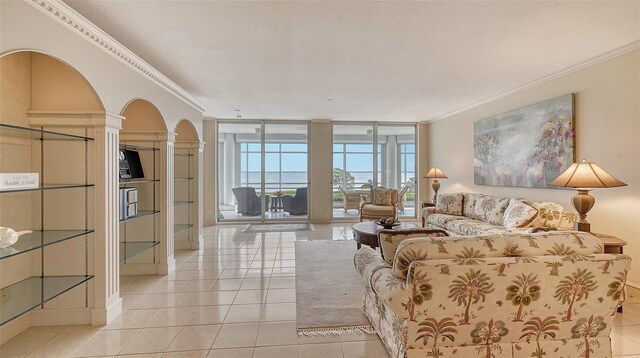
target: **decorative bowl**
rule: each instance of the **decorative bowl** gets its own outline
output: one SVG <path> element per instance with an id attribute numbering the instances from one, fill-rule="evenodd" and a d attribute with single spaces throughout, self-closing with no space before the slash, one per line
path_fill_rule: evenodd
<path id="1" fill-rule="evenodd" d="M 386 229 L 391 229 L 395 227 L 399 226 L 403 223 L 399 222 L 394 222 L 394 223 L 390 225 L 384 224 L 379 223 L 381 222 L 375 222 L 376 224 L 385 228 Z"/>

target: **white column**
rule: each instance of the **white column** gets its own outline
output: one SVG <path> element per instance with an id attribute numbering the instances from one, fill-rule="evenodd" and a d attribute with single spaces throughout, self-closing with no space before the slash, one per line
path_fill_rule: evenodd
<path id="1" fill-rule="evenodd" d="M 234 205 L 234 198 L 232 189 L 236 184 L 236 145 L 235 134 L 225 134 L 224 149 L 224 156 L 223 160 L 224 164 L 224 181 L 222 184 L 224 189 L 221 195 L 224 199 L 224 205 Z"/>
<path id="2" fill-rule="evenodd" d="M 95 189 L 95 204 L 94 267 L 95 304 L 92 314 L 92 325 L 105 325 L 119 315 L 122 311 L 122 300 L 119 294 L 119 166 L 119 132 L 121 128 L 122 117 L 107 114 L 104 124 L 96 124 L 94 128 L 95 146 Z"/>
<path id="3" fill-rule="evenodd" d="M 161 203 L 161 236 L 158 263 L 158 274 L 167 274 L 171 271 L 175 271 L 174 242 L 175 233 L 174 208 L 174 152 L 175 134 L 169 133 L 165 142 L 159 144 L 161 158 L 160 169 L 161 191 L 160 195 Z"/>

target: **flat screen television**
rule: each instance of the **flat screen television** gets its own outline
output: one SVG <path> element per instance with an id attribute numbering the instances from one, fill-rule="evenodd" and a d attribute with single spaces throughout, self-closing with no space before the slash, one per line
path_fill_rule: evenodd
<path id="1" fill-rule="evenodd" d="M 144 178 L 144 173 L 139 154 L 137 151 L 130 150 L 124 149 L 126 150 L 121 150 L 120 159 L 120 179 L 127 179 Z"/>

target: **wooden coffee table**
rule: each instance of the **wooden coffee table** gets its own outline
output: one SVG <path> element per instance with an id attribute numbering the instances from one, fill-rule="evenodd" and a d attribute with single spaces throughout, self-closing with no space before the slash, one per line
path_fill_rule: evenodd
<path id="1" fill-rule="evenodd" d="M 385 228 L 380 225 L 378 225 L 371 221 L 365 221 L 353 225 L 352 228 L 354 239 L 357 243 L 357 249 L 360 249 L 362 245 L 367 245 L 374 249 L 379 247 L 377 237 L 379 232 Z M 411 229 L 419 228 L 419 226 L 415 224 L 409 223 L 401 223 L 401 225 L 395 227 L 390 230 Z"/>

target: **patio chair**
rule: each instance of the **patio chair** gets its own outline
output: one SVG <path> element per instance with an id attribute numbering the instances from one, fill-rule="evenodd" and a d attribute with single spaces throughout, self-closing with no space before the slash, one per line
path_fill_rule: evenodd
<path id="1" fill-rule="evenodd" d="M 282 197 L 283 203 L 283 209 L 291 215 L 307 215 L 307 187 L 296 188 L 296 192 L 294 196 L 286 195 Z"/>
<path id="2" fill-rule="evenodd" d="M 261 200 L 260 196 L 257 195 L 255 188 L 251 187 L 239 187 L 237 188 L 233 188 L 232 190 L 237 202 L 238 207 L 237 212 L 244 216 L 256 216 L 261 214 L 260 206 Z M 268 194 L 265 197 L 265 212 L 268 210 L 269 198 Z"/>
<path id="3" fill-rule="evenodd" d="M 409 188 L 409 185 L 405 184 L 401 190 L 398 195 L 398 211 L 402 212 L 404 215 L 405 211 L 404 204 L 403 205 L 404 197 Z"/>
<path id="4" fill-rule="evenodd" d="M 371 220 L 378 219 L 382 217 L 390 217 L 397 218 L 397 207 L 399 195 L 398 194 L 398 190 L 394 189 L 390 189 L 391 191 L 391 205 L 379 205 L 372 202 L 366 202 L 361 206 L 360 213 L 360 221 L 367 220 Z M 372 200 L 374 195 L 370 195 Z"/>
<path id="5" fill-rule="evenodd" d="M 347 192 L 344 187 L 340 186 L 339 188 L 343 195 L 344 211 L 346 212 L 351 209 L 359 210 L 362 202 L 362 198 L 361 194 L 352 192 Z"/>

